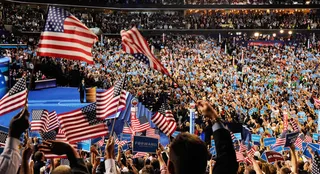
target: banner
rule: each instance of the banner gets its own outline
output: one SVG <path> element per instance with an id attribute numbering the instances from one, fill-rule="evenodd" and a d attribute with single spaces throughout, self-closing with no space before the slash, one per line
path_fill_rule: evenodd
<path id="1" fill-rule="evenodd" d="M 158 148 L 158 140 L 157 138 L 153 138 L 141 136 L 134 136 L 133 143 L 133 152 L 140 152 L 155 153 Z"/>
<path id="2" fill-rule="evenodd" d="M 260 142 L 261 136 L 257 134 L 252 134 L 252 141 L 255 142 Z"/>
<path id="3" fill-rule="evenodd" d="M 248 44 L 250 46 L 276 46 L 280 45 L 280 46 L 284 44 L 284 42 L 282 41 L 249 41 Z"/>
<path id="4" fill-rule="evenodd" d="M 195 122 L 195 105 L 194 103 L 190 103 L 190 110 L 189 108 L 190 116 L 190 121 L 189 119 L 190 127 L 189 125 L 190 131 L 189 129 L 190 134 L 194 134 Z"/>
<path id="5" fill-rule="evenodd" d="M 77 143 L 77 147 L 78 149 L 82 149 L 82 151 L 90 152 L 91 143 L 91 139 L 87 140 L 85 140 Z"/>
<path id="6" fill-rule="evenodd" d="M 285 147 L 290 147 L 291 145 L 291 144 L 295 143 L 296 140 L 299 134 L 299 132 L 294 132 L 296 133 L 290 133 L 286 134 L 286 142 L 284 146 Z"/>
<path id="7" fill-rule="evenodd" d="M 313 140 L 318 141 L 319 141 L 319 134 L 315 133 L 313 133 Z"/>
<path id="8" fill-rule="evenodd" d="M 267 158 L 267 162 L 270 163 L 274 163 L 276 161 L 284 161 L 284 159 L 282 155 L 282 154 L 279 153 L 275 151 L 266 151 L 265 153 Z"/>
<path id="9" fill-rule="evenodd" d="M 264 146 L 268 146 L 272 145 L 276 143 L 276 138 L 275 137 L 272 137 L 268 138 L 264 138 L 263 142 L 264 140 Z"/>
<path id="10" fill-rule="evenodd" d="M 242 141 L 241 133 L 234 133 L 234 135 L 236 138 L 236 139 L 240 141 L 241 139 Z"/>

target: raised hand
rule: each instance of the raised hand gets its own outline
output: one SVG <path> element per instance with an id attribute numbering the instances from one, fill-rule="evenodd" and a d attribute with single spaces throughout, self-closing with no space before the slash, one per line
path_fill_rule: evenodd
<path id="1" fill-rule="evenodd" d="M 22 133 L 26 131 L 25 130 L 29 128 L 29 113 L 26 107 L 22 110 L 22 111 L 12 118 L 11 123 L 10 121 L 9 132 L 9 137 L 11 137 L 19 139 Z"/>

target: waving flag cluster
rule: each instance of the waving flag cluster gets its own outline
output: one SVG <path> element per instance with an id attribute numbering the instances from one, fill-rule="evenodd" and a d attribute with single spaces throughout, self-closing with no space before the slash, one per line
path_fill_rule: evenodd
<path id="1" fill-rule="evenodd" d="M 110 88 L 106 91 L 102 92 L 97 92 L 96 97 L 96 108 L 97 118 L 102 119 L 104 119 L 116 113 L 125 109 L 126 105 L 126 92 L 123 88 L 125 84 L 125 76 L 124 78 L 117 82 L 115 86 Z"/>
<path id="2" fill-rule="evenodd" d="M 104 121 L 101 120 L 96 117 L 96 104 L 94 103 L 79 109 L 69 112 L 57 115 L 60 122 L 60 125 L 62 129 L 65 133 L 66 134 L 66 138 L 71 142 L 78 142 L 80 141 L 104 136 L 108 134 L 108 128 Z"/>
<path id="3" fill-rule="evenodd" d="M 27 93 L 26 80 L 23 76 L 23 78 L 20 78 L 17 82 L 9 91 L 9 92 L 0 99 L 0 116 L 6 114 L 22 107 L 26 105 L 27 99 Z"/>
<path id="4" fill-rule="evenodd" d="M 50 6 L 49 9 L 48 14 L 45 25 L 44 30 L 41 34 L 39 43 L 38 52 L 38 56 L 46 56 L 58 58 L 63 58 L 84 61 L 90 64 L 94 64 L 91 50 L 93 45 L 98 39 L 98 37 L 76 18 L 72 14 L 65 10 L 61 8 Z"/>
<path id="5" fill-rule="evenodd" d="M 122 30 L 120 34 L 121 34 L 122 40 L 122 48 L 125 52 L 130 54 L 134 56 L 137 59 L 141 61 L 151 67 L 151 68 L 169 76 L 170 76 L 169 72 L 168 71 L 161 63 L 152 53 L 147 42 L 140 33 L 135 26 L 130 30 L 126 31 Z"/>
<path id="6" fill-rule="evenodd" d="M 164 103 L 163 102 L 160 108 L 158 113 L 157 111 L 151 119 L 154 124 L 164 133 L 168 136 L 170 136 L 175 132 L 176 128 L 177 127 L 176 122 L 172 114 L 172 113 L 169 108 L 168 104 Z"/>

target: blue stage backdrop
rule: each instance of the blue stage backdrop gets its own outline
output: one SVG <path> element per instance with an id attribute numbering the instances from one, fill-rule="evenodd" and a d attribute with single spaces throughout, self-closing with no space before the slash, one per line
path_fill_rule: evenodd
<path id="1" fill-rule="evenodd" d="M 6 57 L 2 57 L 1 59 L 0 57 L 0 98 L 2 98 L 6 93 L 8 89 L 9 81 L 9 61 L 10 59 Z"/>

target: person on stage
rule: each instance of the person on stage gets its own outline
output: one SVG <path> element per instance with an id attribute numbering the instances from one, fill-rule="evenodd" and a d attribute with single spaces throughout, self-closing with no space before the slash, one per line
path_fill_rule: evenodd
<path id="1" fill-rule="evenodd" d="M 83 103 L 84 103 L 85 89 L 86 91 L 85 83 L 84 79 L 82 79 L 80 84 L 78 90 L 80 93 L 80 102 Z"/>

